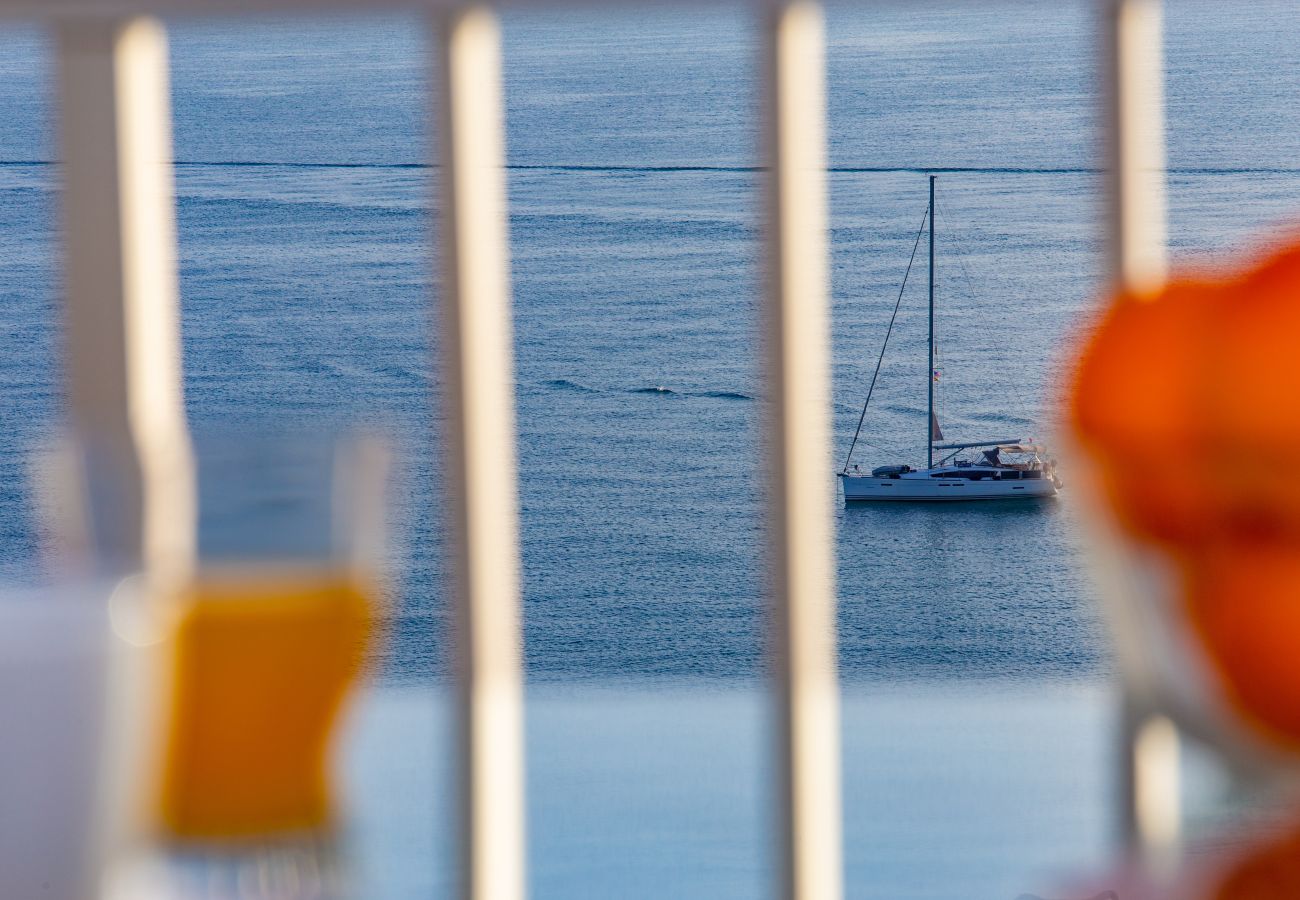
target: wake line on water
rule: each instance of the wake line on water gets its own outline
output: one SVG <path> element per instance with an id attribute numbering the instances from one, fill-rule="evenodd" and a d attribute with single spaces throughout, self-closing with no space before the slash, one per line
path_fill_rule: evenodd
<path id="1" fill-rule="evenodd" d="M 651 394 L 690 397 L 751 401 L 756 398 L 742 392 L 719 390 L 697 391 L 691 391 L 658 386 L 628 389 L 621 392 L 631 394 Z"/>
<path id="2" fill-rule="evenodd" d="M 560 378 L 562 379 L 553 379 L 543 382 L 547 386 L 582 393 L 594 394 L 602 392 L 600 390 L 572 380 Z"/>
<path id="3" fill-rule="evenodd" d="M 824 171 L 831 173 L 989 174 L 1103 175 L 1105 170 L 1097 167 L 941 166 L 935 167 L 907 166 L 848 166 L 829 166 Z M 508 164 L 506 170 L 608 173 L 761 173 L 768 169 L 764 166 L 678 165 L 655 166 L 576 164 Z M 1221 175 L 1300 174 L 1300 167 L 1172 167 L 1165 170 L 1170 175 Z"/>
<path id="4" fill-rule="evenodd" d="M 544 381 L 543 385 L 557 389 L 589 394 L 604 394 L 651 395 L 749 401 L 754 401 L 754 397 L 743 392 L 722 390 L 693 391 L 662 386 L 649 386 L 633 388 L 605 389 L 596 388 L 571 379 L 561 378 Z"/>
<path id="5" fill-rule="evenodd" d="M 828 166 L 827 173 L 864 173 L 1054 175 L 1101 175 L 1105 170 L 1095 167 L 936 166 L 848 166 Z M 504 168 L 510 171 L 671 174 L 676 173 L 724 173 L 745 174 L 765 172 L 766 166 L 571 164 L 508 164 Z M 371 170 L 435 170 L 441 168 L 436 164 L 413 162 L 378 163 L 374 162 L 284 161 L 251 161 L 229 160 L 205 161 L 176 160 L 173 164 L 178 168 L 257 168 Z M 1280 167 L 1171 167 L 1165 171 L 1171 175 L 1300 175 L 1300 166 Z M 0 160 L 0 168 L 51 167 L 59 165 L 57 160 Z"/>

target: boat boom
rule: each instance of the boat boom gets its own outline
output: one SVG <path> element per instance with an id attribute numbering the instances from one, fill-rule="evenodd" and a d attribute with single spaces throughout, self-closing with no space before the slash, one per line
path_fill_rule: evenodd
<path id="1" fill-rule="evenodd" d="M 990 441 L 981 442 L 933 444 L 933 449 L 946 450 L 953 450 L 985 447 L 1023 445 L 1034 442 L 1028 442 L 1021 438 Z"/>

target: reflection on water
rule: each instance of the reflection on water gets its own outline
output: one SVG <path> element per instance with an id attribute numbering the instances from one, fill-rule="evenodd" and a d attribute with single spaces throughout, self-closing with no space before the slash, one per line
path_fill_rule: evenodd
<path id="1" fill-rule="evenodd" d="M 1078 544 L 1078 515 L 1067 494 L 1041 503 L 1000 502 L 917 504 L 850 504 L 839 509 L 841 665 L 847 678 L 873 680 L 884 677 L 1088 677 L 1109 669 L 1104 640 Z"/>

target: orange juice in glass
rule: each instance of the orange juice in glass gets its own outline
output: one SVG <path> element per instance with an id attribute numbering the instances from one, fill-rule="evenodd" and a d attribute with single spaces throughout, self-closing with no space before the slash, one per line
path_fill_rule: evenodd
<path id="1" fill-rule="evenodd" d="M 255 439 L 200 448 L 198 456 L 198 555 L 194 576 L 177 591 L 169 652 L 170 696 L 165 717 L 163 762 L 158 794 L 158 817 L 165 833 L 179 839 L 232 839 L 328 830 L 336 812 L 329 777 L 329 751 L 345 700 L 360 675 L 375 635 L 380 595 L 376 565 L 383 514 L 380 451 L 365 442 Z"/>

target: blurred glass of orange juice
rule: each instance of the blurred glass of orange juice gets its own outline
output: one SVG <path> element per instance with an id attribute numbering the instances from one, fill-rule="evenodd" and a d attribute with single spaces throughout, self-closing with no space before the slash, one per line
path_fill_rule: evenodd
<path id="1" fill-rule="evenodd" d="M 332 807 L 327 770 L 329 739 L 345 696 L 363 665 L 374 622 L 373 591 L 350 571 L 326 568 L 250 566 L 244 569 L 225 567 L 200 573 L 181 598 L 171 663 L 171 706 L 161 790 L 161 818 L 168 831 L 179 837 L 226 837 L 320 828 L 331 823 Z"/>
<path id="2" fill-rule="evenodd" d="M 193 576 L 175 591 L 172 628 L 167 654 L 169 700 L 164 726 L 157 817 L 166 834 L 179 839 L 239 839 L 330 829 L 336 814 L 329 769 L 330 751 L 346 697 L 359 678 L 375 636 L 381 593 L 377 573 L 384 519 L 383 452 L 372 440 L 245 435 L 236 441 L 198 443 L 196 450 L 198 480 L 197 558 Z"/>

